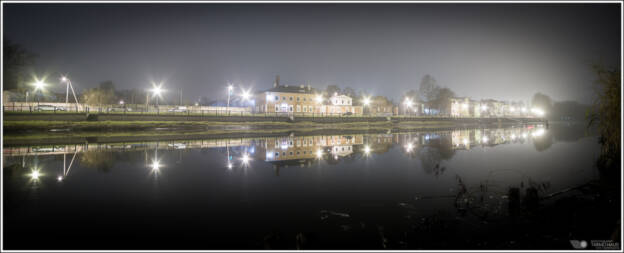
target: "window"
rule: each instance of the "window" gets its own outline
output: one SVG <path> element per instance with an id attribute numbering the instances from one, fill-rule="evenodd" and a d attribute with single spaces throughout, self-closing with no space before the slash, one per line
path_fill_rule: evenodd
<path id="1" fill-rule="evenodd" d="M 286 97 L 284 96 L 281 98 L 284 100 L 286 100 Z"/>
<path id="2" fill-rule="evenodd" d="M 293 99 L 292 95 L 290 98 L 289 96 L 289 100 L 292 101 Z"/>
<path id="3" fill-rule="evenodd" d="M 296 106 L 296 111 L 299 112 L 301 112 L 301 106 L 299 105 Z"/>
<path id="4" fill-rule="evenodd" d="M 297 97 L 297 101 L 299 102 L 300 101 L 300 97 Z"/>
<path id="5" fill-rule="evenodd" d="M 278 101 L 279 100 L 279 96 L 275 96 L 275 101 Z"/>
<path id="6" fill-rule="evenodd" d="M 291 104 L 289 107 L 289 111 L 292 112 L 293 111 L 293 107 Z"/>
<path id="7" fill-rule="evenodd" d="M 303 106 L 303 112 L 307 112 L 307 106 Z"/>
<path id="8" fill-rule="evenodd" d="M 275 105 L 275 112 L 279 112 L 279 106 L 277 105 Z"/>
<path id="9" fill-rule="evenodd" d="M 306 98 L 304 96 L 303 101 L 306 101 Z"/>
<path id="10" fill-rule="evenodd" d="M 279 152 L 275 152 L 275 157 L 278 157 L 279 156 Z"/>

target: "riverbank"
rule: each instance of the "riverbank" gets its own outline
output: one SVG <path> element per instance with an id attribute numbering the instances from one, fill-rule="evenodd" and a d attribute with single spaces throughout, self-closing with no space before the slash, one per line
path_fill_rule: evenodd
<path id="1" fill-rule="evenodd" d="M 267 122 L 261 123 L 245 123 L 189 122 L 98 122 L 67 122 L 37 121 L 11 122 L 4 122 L 4 129 L 5 133 L 3 141 L 5 146 L 19 145 L 60 144 L 70 144 L 90 142 L 96 142 L 100 143 L 109 142 L 147 141 L 156 140 L 164 141 L 171 140 L 186 140 L 216 138 L 242 138 L 277 135 L 278 136 L 291 134 L 300 135 L 331 133 L 349 134 L 358 133 L 380 133 L 404 131 L 450 129 L 456 126 L 447 122 L 408 123 L 394 124 L 390 122 L 360 123 L 322 124 L 308 122 L 294 123 Z"/>
<path id="2" fill-rule="evenodd" d="M 326 124 L 311 122 L 225 122 L 203 121 L 3 121 L 3 128 L 4 132 L 3 141 L 4 146 L 20 145 L 59 144 L 70 144 L 90 142 L 112 142 L 135 141 L 168 140 L 187 140 L 209 138 L 241 138 L 262 136 L 296 134 L 296 135 L 321 134 L 328 132 L 345 134 L 356 133 L 381 133 L 426 130 L 446 130 L 460 128 L 488 126 L 519 125 L 514 121 L 509 121 L 498 123 L 483 124 L 477 121 L 473 122 L 455 121 L 439 121 L 430 120 L 426 121 L 413 121 L 395 122 L 391 121 L 369 122 L 349 122 Z"/>

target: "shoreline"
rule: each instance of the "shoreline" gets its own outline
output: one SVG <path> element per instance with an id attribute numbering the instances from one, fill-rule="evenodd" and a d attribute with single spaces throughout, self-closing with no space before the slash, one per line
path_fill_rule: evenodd
<path id="1" fill-rule="evenodd" d="M 307 122 L 290 123 L 274 122 L 246 122 L 228 123 L 220 122 L 125 122 L 121 121 L 111 122 L 64 122 L 48 121 L 44 122 L 32 121 L 5 121 L 3 127 L 4 131 L 3 146 L 64 144 L 93 143 L 127 142 L 138 141 L 162 141 L 185 140 L 216 138 L 245 138 L 256 137 L 293 135 L 376 133 L 387 133 L 448 130 L 466 128 L 489 127 L 497 127 L 517 125 L 524 125 L 516 122 L 509 122 L 498 124 L 468 124 L 446 121 L 406 122 L 394 123 L 389 121 L 383 122 L 368 122 L 323 124 Z M 539 124 L 543 122 L 535 122 L 530 124 Z M 23 131 L 28 128 L 32 130 Z"/>

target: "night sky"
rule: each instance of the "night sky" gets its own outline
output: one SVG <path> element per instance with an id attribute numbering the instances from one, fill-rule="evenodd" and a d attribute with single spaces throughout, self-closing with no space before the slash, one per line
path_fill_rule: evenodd
<path id="1" fill-rule="evenodd" d="M 165 89 L 172 91 L 182 86 L 185 99 L 195 100 L 200 96 L 225 98 L 227 81 L 258 91 L 270 88 L 276 75 L 280 75 L 282 83 L 296 85 L 309 81 L 314 87 L 322 88 L 331 83 L 393 98 L 397 101 L 406 89 L 416 89 L 425 74 L 430 74 L 437 79 L 439 85 L 451 88 L 459 95 L 475 98 L 516 99 L 529 100 L 537 90 L 550 95 L 557 100 L 575 100 L 589 104 L 593 96 L 591 63 L 601 63 L 620 67 L 620 4 L 274 4 L 4 4 L 3 22 L 5 39 L 21 44 L 38 55 L 36 70 L 37 75 L 49 74 L 49 80 L 55 80 L 59 73 L 68 73 L 79 90 L 96 86 L 101 81 L 112 80 L 118 88 L 150 88 L 150 81 L 165 80 Z M 175 96 L 176 91 L 164 95 Z"/>

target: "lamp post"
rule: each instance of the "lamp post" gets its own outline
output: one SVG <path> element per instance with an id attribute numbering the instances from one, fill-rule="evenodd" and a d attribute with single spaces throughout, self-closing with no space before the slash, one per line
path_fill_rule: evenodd
<path id="1" fill-rule="evenodd" d="M 229 108 L 231 95 L 233 91 L 233 86 L 230 84 L 228 84 L 227 89 L 228 95 L 226 111 L 229 117 Z"/>
<path id="2" fill-rule="evenodd" d="M 159 99 L 163 91 L 162 87 L 162 83 L 161 83 L 157 86 L 156 84 L 152 83 L 153 88 L 151 89 L 152 93 L 153 94 L 151 95 L 156 97 L 156 104 L 157 112 L 159 112 Z"/>
<path id="3" fill-rule="evenodd" d="M 46 85 L 43 80 L 39 80 L 35 79 L 35 83 L 34 84 L 35 88 L 34 93 L 35 91 L 35 96 L 37 97 L 37 105 L 39 105 L 40 98 L 42 90 Z M 36 96 L 37 95 L 37 91 L 39 91 L 40 96 Z"/>
<path id="4" fill-rule="evenodd" d="M 369 97 L 365 97 L 362 102 L 363 102 L 364 108 L 365 109 L 369 106 L 370 102 L 371 102 Z M 370 114 L 370 107 L 368 113 Z"/>
<path id="5" fill-rule="evenodd" d="M 73 86 L 70 79 L 65 76 L 61 76 L 61 79 L 60 79 L 62 83 L 66 83 L 66 97 L 65 106 L 68 107 L 68 95 L 70 88 L 71 90 L 76 103 L 77 105 L 78 101 L 74 91 Z M 76 109 L 77 111 L 77 107 L 76 105 Z"/>
<path id="6" fill-rule="evenodd" d="M 405 98 L 404 104 L 406 109 L 405 108 L 406 113 L 406 115 L 408 111 L 411 107 L 413 103 L 410 98 Z"/>

